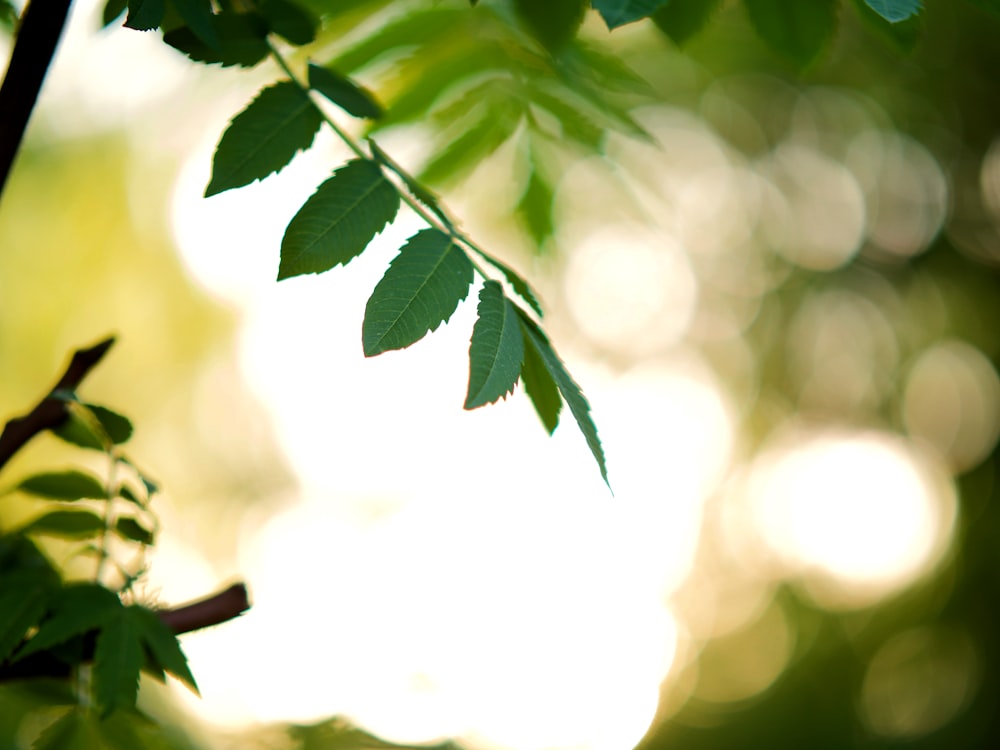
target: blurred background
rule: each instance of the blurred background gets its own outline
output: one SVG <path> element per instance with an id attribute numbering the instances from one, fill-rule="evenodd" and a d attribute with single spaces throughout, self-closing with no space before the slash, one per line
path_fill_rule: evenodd
<path id="1" fill-rule="evenodd" d="M 51 385 L 69 351 L 115 332 L 120 343 L 84 388 L 86 397 L 127 413 L 138 426 L 130 454 L 163 485 L 161 533 L 141 595 L 166 605 L 203 595 L 239 577 L 248 581 L 255 607 L 238 621 L 182 639 L 204 696 L 147 686 L 145 708 L 180 727 L 192 747 L 298 747 L 286 728 L 340 716 L 400 744 L 453 738 L 471 749 L 561 749 L 988 747 L 1000 742 L 1000 629 L 994 605 L 1000 590 L 1000 519 L 994 500 L 1000 403 L 997 273 L 1000 265 L 1000 151 L 997 122 L 1000 20 L 967 3 L 929 1 L 920 21 L 887 31 L 850 2 L 839 9 L 836 33 L 815 60 L 787 59 L 758 39 L 742 4 L 725 2 L 683 45 L 648 20 L 610 32 L 592 11 L 574 41 L 549 39 L 543 17 L 526 25 L 504 2 L 308 2 L 331 19 L 308 53 L 366 84 L 389 109 L 371 133 L 394 158 L 427 180 L 480 245 L 517 267 L 539 289 L 553 341 L 587 395 L 608 457 L 612 496 L 571 423 L 546 436 L 523 393 L 476 412 L 462 411 L 474 303 L 414 348 L 365 361 L 359 336 L 365 301 L 401 242 L 422 225 L 406 213 L 345 269 L 275 283 L 281 234 L 296 209 L 349 153 L 327 132 L 276 177 L 204 200 L 214 146 L 230 118 L 279 73 L 267 63 L 251 71 L 196 66 L 149 34 L 100 25 L 100 6 L 80 0 L 0 208 L 0 398 L 6 419 L 26 409 Z M 3 487 L 63 453 L 42 439 L 8 468 Z M 27 748 L 43 704 L 10 697 L 0 711 L 19 715 Z M 19 508 L 0 504 L 0 526 L 15 525 Z"/>

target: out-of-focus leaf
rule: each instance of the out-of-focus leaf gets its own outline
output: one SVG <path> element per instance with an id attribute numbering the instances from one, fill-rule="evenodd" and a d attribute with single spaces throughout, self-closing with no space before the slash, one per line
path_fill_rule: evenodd
<path id="1" fill-rule="evenodd" d="M 184 26 L 168 31 L 164 36 L 164 41 L 193 60 L 209 64 L 218 63 L 225 67 L 235 65 L 246 67 L 253 67 L 267 56 L 269 52 L 266 36 L 269 28 L 263 18 L 255 14 L 224 11 L 212 16 L 212 24 L 219 43 L 217 47 L 208 46 L 189 26 Z"/>
<path id="2" fill-rule="evenodd" d="M 84 539 L 93 538 L 101 534 L 104 529 L 104 521 L 93 512 L 84 510 L 60 510 L 47 513 L 32 521 L 21 529 L 24 533 L 41 534 L 69 539 Z"/>
<path id="3" fill-rule="evenodd" d="M 922 0 L 865 0 L 866 4 L 874 11 L 883 18 L 891 23 L 896 23 L 907 19 L 917 14 L 921 10 Z"/>
<path id="4" fill-rule="evenodd" d="M 464 408 L 471 409 L 494 402 L 512 392 L 518 380 L 523 359 L 524 345 L 518 317 L 515 308 L 506 297 L 500 284 L 494 281 L 487 281 L 479 293 L 478 318 L 471 337 L 469 354 L 470 364 L 470 376 Z"/>
<path id="5" fill-rule="evenodd" d="M 140 629 L 140 637 L 158 666 L 179 679 L 197 694 L 198 688 L 176 636 L 163 622 L 156 613 L 138 605 L 131 605 L 129 609 L 132 617 Z"/>
<path id="6" fill-rule="evenodd" d="M 522 218 L 525 226 L 536 244 L 540 246 L 543 241 L 552 235 L 554 230 L 552 218 L 552 206 L 554 197 L 552 186 L 539 175 L 534 169 L 517 208 L 519 214 Z"/>
<path id="7" fill-rule="evenodd" d="M 371 92 L 359 86 L 349 79 L 330 69 L 310 63 L 308 67 L 308 81 L 310 88 L 320 93 L 343 110 L 356 117 L 362 118 L 377 119 L 382 116 L 383 111 Z"/>
<path id="8" fill-rule="evenodd" d="M 33 570 L 16 570 L 0 575 L 0 663 L 4 662 L 13 652 L 28 631 L 37 625 L 45 609 L 51 587 L 51 579 Z"/>
<path id="9" fill-rule="evenodd" d="M 704 28 L 708 21 L 721 4 L 721 0 L 671 0 L 651 16 L 655 25 L 662 31 L 678 46 L 682 46 Z"/>
<path id="10" fill-rule="evenodd" d="M 171 0 L 172 4 L 184 22 L 199 39 L 211 48 L 221 51 L 221 45 L 213 23 L 213 13 L 210 0 Z"/>
<path id="11" fill-rule="evenodd" d="M 966 1 L 978 7 L 996 14 L 1000 15 L 1000 0 L 968 0 Z"/>
<path id="12" fill-rule="evenodd" d="M 143 661 L 142 625 L 132 607 L 121 607 L 103 624 L 97 638 L 95 650 L 93 671 L 95 700 L 105 716 L 120 708 L 134 708 L 137 696 L 139 675 Z"/>
<path id="13" fill-rule="evenodd" d="M 393 260 L 367 302 L 362 331 L 363 349 L 367 357 L 411 345 L 449 318 L 468 293 L 473 277 L 473 267 L 467 256 L 448 235 L 436 229 L 425 229 L 411 237 Z"/>
<path id="14" fill-rule="evenodd" d="M 345 264 L 361 253 L 376 234 L 395 218 L 399 205 L 399 196 L 395 188 L 385 177 L 380 167 L 370 160 L 357 159 L 351 161 L 336 171 L 332 177 L 324 182 L 295 215 L 286 229 L 281 246 L 281 255 L 278 280 L 302 274 L 324 272 L 339 264 Z"/>
<path id="15" fill-rule="evenodd" d="M 593 0 L 593 6 L 601 14 L 610 30 L 623 25 L 649 16 L 671 0 Z"/>
<path id="16" fill-rule="evenodd" d="M 15 29 L 18 21 L 18 12 L 10 0 L 0 0 L 0 29 L 4 29 L 11 33 Z M 121 10 L 124 10 L 124 2 L 118 0 L 121 4 Z M 120 15 L 121 11 L 117 14 Z"/>
<path id="17" fill-rule="evenodd" d="M 577 383 L 573 380 L 543 332 L 523 311 L 518 310 L 525 341 L 525 349 L 532 349 L 548 372 L 568 406 L 585 438 L 605 482 L 609 483 L 604 453 L 594 424 L 590 414 L 590 406 Z"/>
<path id="18" fill-rule="evenodd" d="M 265 89 L 241 112 L 234 117 L 221 139 L 214 155 L 212 176 L 205 192 L 206 197 L 262 179 L 284 168 L 299 151 L 309 148 L 322 122 L 322 116 L 307 94 L 292 81 L 282 81 Z"/>
<path id="19" fill-rule="evenodd" d="M 107 747 L 99 743 L 99 739 L 87 713 L 82 708 L 74 707 L 45 729 L 32 744 L 32 750 L 90 750 Z"/>
<path id="20" fill-rule="evenodd" d="M 92 499 L 101 499 L 106 498 L 106 491 L 102 482 L 92 475 L 76 470 L 45 472 L 31 476 L 19 483 L 18 488 L 23 491 L 38 496 L 56 500 L 71 501 L 87 498 Z"/>
<path id="21" fill-rule="evenodd" d="M 805 3 L 798 0 L 744 0 L 752 23 L 758 35 L 774 49 L 792 61 L 801 68 L 808 66 L 832 38 L 836 29 L 838 0 L 811 0 Z"/>
<path id="22" fill-rule="evenodd" d="M 891 23 L 887 21 L 880 15 L 871 9 L 865 0 L 854 0 L 854 4 L 863 22 L 902 53 L 909 53 L 914 49 L 922 36 L 923 28 L 922 16 L 918 15 L 896 23 Z"/>
<path id="23" fill-rule="evenodd" d="M 116 520 L 114 531 L 123 539 L 136 542 L 144 545 L 151 546 L 154 542 L 154 533 L 143 526 L 137 519 L 130 517 L 121 517 Z"/>
<path id="24" fill-rule="evenodd" d="M 128 0 L 128 11 L 125 26 L 132 29 L 144 31 L 158 28 L 163 18 L 165 10 L 164 0 Z"/>
<path id="25" fill-rule="evenodd" d="M 106 27 L 110 25 L 120 18 L 127 11 L 127 0 L 107 0 L 102 10 L 102 27 Z"/>
<path id="26" fill-rule="evenodd" d="M 510 101 L 506 104 L 497 103 L 498 107 L 486 106 L 480 111 L 478 120 L 455 138 L 445 134 L 434 158 L 421 170 L 419 177 L 422 181 L 434 184 L 444 184 L 469 171 L 491 154 L 513 135 L 523 111 L 519 103 Z"/>
<path id="27" fill-rule="evenodd" d="M 548 49 L 558 50 L 573 38 L 584 17 L 588 3 L 584 0 L 548 0 L 542 3 L 535 0 L 514 0 L 514 7 L 519 17 L 534 36 Z"/>
<path id="28" fill-rule="evenodd" d="M 44 621 L 38 631 L 15 656 L 18 660 L 65 642 L 76 636 L 98 629 L 111 619 L 121 607 L 120 601 L 114 593 L 100 585 L 91 583 L 71 585 L 53 594 L 50 599 L 50 608 L 53 612 L 52 616 Z"/>
<path id="29" fill-rule="evenodd" d="M 460 8 L 436 8 L 425 12 L 409 13 L 388 21 L 381 28 L 365 36 L 357 43 L 340 54 L 332 61 L 333 67 L 344 73 L 350 73 L 380 57 L 401 50 L 411 50 L 415 47 L 427 46 L 432 47 L 438 43 L 445 43 L 464 20 L 468 10 Z"/>
<path id="30" fill-rule="evenodd" d="M 270 30 L 294 45 L 303 45 L 308 44 L 315 40 L 319 25 L 319 20 L 315 15 L 298 4 L 284 0 L 264 0 L 258 7 L 259 12 L 265 20 Z"/>

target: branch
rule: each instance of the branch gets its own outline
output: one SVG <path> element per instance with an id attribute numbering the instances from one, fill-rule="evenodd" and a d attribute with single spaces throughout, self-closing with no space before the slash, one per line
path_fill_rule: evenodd
<path id="1" fill-rule="evenodd" d="M 42 400 L 26 415 L 9 420 L 0 434 L 0 469 L 35 435 L 45 430 L 57 427 L 67 418 L 68 414 L 65 401 L 56 395 L 58 391 L 75 391 L 81 382 L 101 360 L 116 340 L 110 337 L 89 348 L 77 350 L 73 355 L 67 369 L 56 384 Z"/>
<path id="2" fill-rule="evenodd" d="M 241 582 L 231 586 L 225 590 L 203 599 L 171 609 L 160 610 L 158 614 L 161 620 L 177 635 L 219 624 L 234 619 L 250 608 L 247 587 Z"/>
<path id="3" fill-rule="evenodd" d="M 0 87 L 0 197 L 3 191 L 40 90 L 65 25 L 71 0 L 33 0 L 24 11 L 7 71 Z"/>

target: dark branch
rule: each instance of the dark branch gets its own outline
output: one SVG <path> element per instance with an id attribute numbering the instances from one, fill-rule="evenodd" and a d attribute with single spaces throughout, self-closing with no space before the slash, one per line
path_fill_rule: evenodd
<path id="1" fill-rule="evenodd" d="M 65 25 L 71 0 L 32 0 L 24 11 L 6 74 L 0 87 L 0 197 L 3 191 L 40 90 Z"/>
<path id="2" fill-rule="evenodd" d="M 0 470 L 32 437 L 45 430 L 57 427 L 67 418 L 68 413 L 65 401 L 55 395 L 59 391 L 75 391 L 81 382 L 100 361 L 113 344 L 115 339 L 111 337 L 91 347 L 76 351 L 63 375 L 44 398 L 27 415 L 9 420 L 0 434 Z"/>
<path id="3" fill-rule="evenodd" d="M 203 599 L 171 609 L 160 610 L 158 614 L 161 620 L 177 634 L 185 633 L 219 624 L 235 618 L 250 608 L 248 593 L 245 585 L 241 582 L 233 585 L 223 591 Z"/>

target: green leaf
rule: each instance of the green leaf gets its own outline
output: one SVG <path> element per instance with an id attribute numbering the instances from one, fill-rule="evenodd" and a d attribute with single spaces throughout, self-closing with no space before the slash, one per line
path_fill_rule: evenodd
<path id="1" fill-rule="evenodd" d="M 45 472 L 34 475 L 24 480 L 18 485 L 18 489 L 31 494 L 55 500 L 72 501 L 86 498 L 93 499 L 104 499 L 107 495 L 103 483 L 94 476 L 75 470 L 69 470 L 58 472 Z"/>
<path id="2" fill-rule="evenodd" d="M 533 320 L 519 308 L 518 312 L 525 341 L 525 349 L 534 353 L 555 384 L 567 404 L 587 442 L 605 482 L 609 484 L 604 453 L 594 424 L 590 415 L 590 407 L 579 386 L 572 378 L 545 335 Z M 535 401 L 539 415 L 543 414 Z M 537 377 L 538 373 L 533 372 L 531 377 Z M 543 423 L 549 424 L 543 415 Z M 533 362 L 533 367 L 539 363 Z"/>
<path id="3" fill-rule="evenodd" d="M 315 40 L 319 25 L 319 19 L 310 12 L 296 4 L 285 0 L 265 0 L 257 7 L 271 31 L 277 34 L 293 45 L 303 45 L 308 44 Z"/>
<path id="4" fill-rule="evenodd" d="M 472 409 L 496 401 L 512 392 L 519 378 L 524 354 L 524 344 L 517 313 L 513 305 L 506 297 L 500 284 L 489 279 L 479 293 L 478 318 L 473 330 L 469 349 L 470 375 L 464 409 Z"/>
<path id="5" fill-rule="evenodd" d="M 623 25 L 640 19 L 649 16 L 670 0 L 593 0 L 593 6 L 601 14 L 609 29 L 613 29 Z"/>
<path id="6" fill-rule="evenodd" d="M 446 227 L 453 228 L 453 222 L 440 205 L 438 197 L 403 170 L 381 149 L 373 139 L 368 139 L 369 146 L 373 157 L 376 161 L 389 169 L 401 179 L 410 193 L 414 197 L 437 216 Z"/>
<path id="7" fill-rule="evenodd" d="M 79 707 L 74 707 L 46 728 L 32 744 L 32 750 L 91 750 L 95 748 L 103 748 L 96 735 L 96 731 L 84 709 Z"/>
<path id="8" fill-rule="evenodd" d="M 142 502 L 128 484 L 123 483 L 118 486 L 118 496 L 131 503 L 141 507 L 145 507 L 145 503 Z"/>
<path id="9" fill-rule="evenodd" d="M 887 21 L 880 15 L 871 9 L 865 0 L 854 0 L 854 4 L 863 22 L 867 26 L 902 53 L 909 53 L 914 49 L 920 40 L 923 30 L 923 22 L 922 17 L 918 15 L 896 23 L 891 23 Z"/>
<path id="10" fill-rule="evenodd" d="M 720 5 L 722 0 L 671 0 L 651 16 L 655 25 L 677 45 L 682 46 L 704 28 L 710 18 Z"/>
<path id="11" fill-rule="evenodd" d="M 521 371 L 521 382 L 547 432 L 551 435 L 558 425 L 562 402 L 556 383 L 536 349 L 525 339 L 524 350 L 524 359 Z"/>
<path id="12" fill-rule="evenodd" d="M 107 27 L 116 21 L 127 9 L 127 0 L 107 0 L 102 11 L 102 27 Z"/>
<path id="13" fill-rule="evenodd" d="M 103 624 L 97 638 L 94 656 L 93 676 L 94 680 L 94 695 L 97 705 L 101 707 L 104 717 L 119 708 L 134 708 L 137 696 L 139 675 L 143 660 L 142 626 L 132 607 L 120 609 Z"/>
<path id="14" fill-rule="evenodd" d="M 235 65 L 252 68 L 269 54 L 269 47 L 266 40 L 268 28 L 264 19 L 255 14 L 224 11 L 212 16 L 212 25 L 219 42 L 218 47 L 213 47 L 207 44 L 188 26 L 182 26 L 167 32 L 164 36 L 164 42 L 185 54 L 193 60 L 209 64 L 220 63 L 223 67 Z"/>
<path id="15" fill-rule="evenodd" d="M 1000 0 L 966 0 L 971 4 L 994 14 L 1000 15 Z"/>
<path id="16" fill-rule="evenodd" d="M 552 236 L 554 229 L 552 218 L 552 206 L 554 198 L 552 186 L 540 176 L 537 170 L 533 170 L 526 189 L 516 209 L 523 220 L 525 226 L 535 243 L 540 246 L 548 237 Z M 536 312 L 540 312 L 536 307 Z"/>
<path id="17" fill-rule="evenodd" d="M 151 547 L 154 543 L 154 533 L 143 526 L 134 517 L 126 517 L 117 518 L 114 529 L 115 531 L 123 540 L 132 541 Z"/>
<path id="18" fill-rule="evenodd" d="M 774 49 L 788 58 L 801 68 L 808 66 L 816 57 L 833 36 L 836 26 L 837 0 L 810 0 L 806 3 L 799 0 L 744 0 L 753 26 L 760 37 Z"/>
<path id="19" fill-rule="evenodd" d="M 170 0 L 190 31 L 209 47 L 216 50 L 221 50 L 221 44 L 213 23 L 213 14 L 210 0 Z"/>
<path id="20" fill-rule="evenodd" d="M 323 67 L 310 63 L 308 67 L 308 83 L 310 88 L 318 92 L 342 109 L 353 116 L 361 118 L 377 119 L 382 116 L 383 110 L 369 91 L 357 85 L 353 81 L 331 69 Z"/>
<path id="21" fill-rule="evenodd" d="M 124 26 L 132 29 L 144 31 L 158 28 L 163 18 L 165 10 L 164 0 L 128 0 L 128 15 Z"/>
<path id="22" fill-rule="evenodd" d="M 522 299 L 528 303 L 539 316 L 543 317 L 543 311 L 535 293 L 526 280 L 510 267 L 477 247 L 473 247 L 474 251 L 488 263 L 502 273 L 512 288 Z"/>
<path id="23" fill-rule="evenodd" d="M 420 180 L 438 185 L 451 181 L 474 168 L 512 136 L 521 120 L 521 104 L 513 100 L 482 109 L 481 118 L 456 137 L 452 138 L 446 134 L 435 156 L 420 172 Z"/>
<path id="24" fill-rule="evenodd" d="M 283 81 L 262 90 L 244 110 L 234 117 L 222 137 L 214 155 L 212 177 L 205 191 L 206 197 L 262 179 L 280 170 L 289 163 L 298 151 L 309 148 L 322 122 L 322 116 L 307 94 L 292 81 Z"/>
<path id="25" fill-rule="evenodd" d="M 85 510 L 60 510 L 50 512 L 37 518 L 22 528 L 23 533 L 41 534 L 69 539 L 86 539 L 96 537 L 104 531 L 104 521 L 93 512 Z"/>
<path id="26" fill-rule="evenodd" d="M 921 8 L 922 0 L 865 0 L 866 4 L 879 15 L 891 23 L 896 23 L 907 19 L 917 14 Z"/>
<path id="27" fill-rule="evenodd" d="M 68 443 L 84 448 L 105 451 L 113 445 L 125 443 L 132 437 L 133 426 L 127 418 L 105 407 L 72 401 L 67 403 L 68 418 L 51 432 Z"/>
<path id="28" fill-rule="evenodd" d="M 575 35 L 584 17 L 587 6 L 586 0 L 548 0 L 542 3 L 535 0 L 514 0 L 515 11 L 533 35 L 548 49 L 557 50 L 566 45 Z"/>
<path id="29" fill-rule="evenodd" d="M 469 259 L 448 235 L 436 229 L 426 229 L 409 238 L 376 286 L 366 306 L 362 335 L 365 356 L 373 356 L 389 350 L 404 348 L 414 343 L 448 319 L 468 293 L 473 277 L 473 266 Z"/>
<path id="30" fill-rule="evenodd" d="M 399 196 L 394 186 L 385 177 L 380 167 L 370 160 L 358 159 L 349 162 L 338 170 L 318 188 L 291 220 L 282 239 L 278 280 L 308 273 L 322 273 L 339 264 L 345 264 L 361 253 L 376 234 L 394 219 L 399 207 Z"/>
<path id="31" fill-rule="evenodd" d="M 27 632 L 38 624 L 45 610 L 48 597 L 52 586 L 49 578 L 32 570 L 16 570 L 4 573 L 0 580 L 0 663 L 5 662 L 21 642 Z"/>
<path id="32" fill-rule="evenodd" d="M 198 688 L 176 636 L 166 625 L 156 613 L 139 605 L 131 605 L 128 610 L 140 629 L 140 636 L 157 666 L 181 680 L 197 694 Z"/>
<path id="33" fill-rule="evenodd" d="M 64 643 L 74 637 L 100 628 L 114 616 L 117 611 L 121 609 L 121 602 L 113 592 L 96 583 L 82 583 L 68 586 L 54 594 L 49 602 L 53 615 L 44 621 L 38 631 L 17 654 L 15 660 L 19 660 L 38 652 L 50 649 L 54 646 Z"/>

